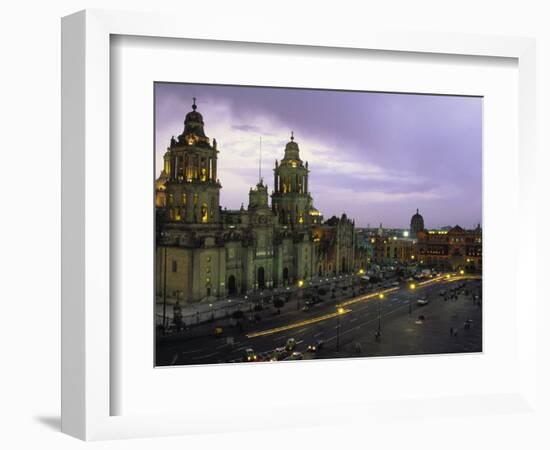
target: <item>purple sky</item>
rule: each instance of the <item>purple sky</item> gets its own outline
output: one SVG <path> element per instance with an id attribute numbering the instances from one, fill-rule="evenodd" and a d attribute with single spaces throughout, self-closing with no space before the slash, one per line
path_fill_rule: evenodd
<path id="1" fill-rule="evenodd" d="M 412 215 L 418 207 L 428 228 L 457 224 L 470 228 L 482 221 L 482 98 L 465 97 L 334 91 L 156 83 L 156 171 L 160 173 L 162 157 L 172 136 L 181 134 L 186 113 L 191 110 L 192 96 L 197 97 L 198 111 L 203 114 L 206 135 L 217 139 L 219 152 L 218 173 L 222 186 L 220 202 L 223 208 L 236 209 L 243 203 L 247 205 L 249 188 L 258 182 L 260 135 L 262 139 L 262 176 L 272 191 L 274 159 L 281 159 L 292 129 L 299 145 L 301 159 L 309 161 L 310 175 L 309 186 L 315 205 L 327 218 L 345 212 L 356 221 L 356 226 L 367 226 L 408 227 Z"/>

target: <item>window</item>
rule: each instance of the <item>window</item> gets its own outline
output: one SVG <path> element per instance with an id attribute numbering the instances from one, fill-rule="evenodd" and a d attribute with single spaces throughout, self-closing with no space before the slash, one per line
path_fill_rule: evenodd
<path id="1" fill-rule="evenodd" d="M 207 223 L 208 221 L 208 205 L 205 203 L 203 203 L 202 206 L 201 211 L 202 209 L 201 219 L 203 223 Z"/>
<path id="2" fill-rule="evenodd" d="M 174 200 L 173 195 L 171 192 L 169 195 L 169 206 L 173 206 Z"/>
<path id="3" fill-rule="evenodd" d="M 177 272 L 177 262 L 176 260 L 172 260 L 172 271 L 173 273 Z"/>
<path id="4" fill-rule="evenodd" d="M 187 197 L 186 193 L 183 193 L 182 196 L 182 205 L 185 209 L 187 201 Z"/>

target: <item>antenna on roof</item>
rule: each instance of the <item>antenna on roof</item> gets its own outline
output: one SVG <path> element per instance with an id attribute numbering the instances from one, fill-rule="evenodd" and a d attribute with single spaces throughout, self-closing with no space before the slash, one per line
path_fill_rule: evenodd
<path id="1" fill-rule="evenodd" d="M 263 182 L 262 181 L 261 171 L 262 155 L 262 138 L 260 135 L 260 141 L 259 158 L 259 183 Z"/>

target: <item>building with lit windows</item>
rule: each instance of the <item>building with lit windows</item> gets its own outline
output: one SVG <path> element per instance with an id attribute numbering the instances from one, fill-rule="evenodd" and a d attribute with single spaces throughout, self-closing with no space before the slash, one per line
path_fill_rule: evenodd
<path id="1" fill-rule="evenodd" d="M 219 153 L 216 140 L 205 136 L 203 119 L 194 101 L 191 112 L 186 115 L 183 134 L 172 138 L 164 156 L 164 165 L 160 175 L 155 182 L 156 230 L 156 294 L 186 303 L 220 299 L 230 296 L 236 296 L 280 286 L 287 286 L 321 275 L 347 272 L 354 269 L 354 223 L 344 215 L 324 221 L 323 216 L 314 206 L 308 183 L 309 172 L 308 163 L 301 160 L 299 147 L 292 133 L 281 161 L 275 161 L 274 182 L 270 205 L 268 187 L 261 178 L 249 192 L 247 208 L 243 204 L 239 210 L 222 209 L 219 203 L 221 183 L 217 176 L 217 161 Z"/>
<path id="2" fill-rule="evenodd" d="M 425 265 L 455 270 L 464 268 L 478 271 L 482 271 L 482 230 L 479 224 L 474 230 L 466 230 L 457 225 L 448 230 L 420 230 L 417 235 L 416 252 L 415 256 L 418 262 Z"/>

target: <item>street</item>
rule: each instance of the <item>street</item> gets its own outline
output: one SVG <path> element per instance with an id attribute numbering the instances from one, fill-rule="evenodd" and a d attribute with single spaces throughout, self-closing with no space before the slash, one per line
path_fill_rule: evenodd
<path id="1" fill-rule="evenodd" d="M 283 308 L 284 314 L 271 316 L 256 323 L 246 323 L 241 329 L 236 326 L 224 329 L 220 336 L 209 335 L 203 336 L 183 336 L 163 340 L 157 344 L 156 362 L 157 366 L 239 362 L 246 359 L 245 352 L 251 348 L 258 361 L 269 361 L 277 348 L 284 347 L 290 337 L 296 341 L 296 346 L 287 356 L 294 352 L 296 359 L 318 359 L 348 357 L 384 356 L 470 352 L 482 352 L 482 329 L 481 280 L 474 277 L 441 277 L 416 284 L 414 290 L 407 284 L 345 299 L 326 300 L 305 311 L 290 302 Z M 308 352 L 307 347 L 322 340 L 322 348 L 314 352 Z M 422 306 L 418 304 L 418 299 L 425 299 L 428 303 Z M 456 288 L 456 298 L 449 293 Z M 480 295 L 479 299 L 473 299 L 474 292 Z M 216 321 L 209 326 L 216 328 Z M 380 337 L 375 336 L 380 328 Z"/>

